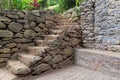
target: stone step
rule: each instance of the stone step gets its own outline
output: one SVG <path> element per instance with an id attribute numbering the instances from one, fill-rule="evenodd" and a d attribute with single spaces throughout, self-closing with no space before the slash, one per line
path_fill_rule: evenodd
<path id="1" fill-rule="evenodd" d="M 17 75 L 23 75 L 27 74 L 31 72 L 31 69 L 29 68 L 23 63 L 19 61 L 8 61 L 6 66 L 8 70 Z"/>
<path id="2" fill-rule="evenodd" d="M 66 29 L 70 28 L 71 25 L 59 25 L 61 26 L 57 26 L 55 27 L 59 30 L 68 30 Z"/>
<path id="3" fill-rule="evenodd" d="M 45 40 L 49 40 L 58 39 L 56 38 L 60 36 L 61 35 L 56 35 L 52 34 L 50 35 L 45 35 Z"/>
<path id="4" fill-rule="evenodd" d="M 79 66 L 84 67 L 90 69 L 99 71 L 105 74 L 113 76 L 120 77 L 119 74 L 120 76 L 120 53 L 109 51 L 96 50 L 92 49 L 76 49 L 76 59 L 75 57 L 76 61 L 76 64 L 81 65 Z"/>
<path id="5" fill-rule="evenodd" d="M 72 21 L 72 20 L 65 18 L 63 19 L 57 19 L 58 22 L 70 21 Z"/>
<path id="6" fill-rule="evenodd" d="M 18 77 L 6 69 L 5 68 L 1 68 L 0 71 L 0 80 L 21 80 L 23 79 L 18 79 Z"/>
<path id="7" fill-rule="evenodd" d="M 31 66 L 35 64 L 37 62 L 41 60 L 41 57 L 30 54 L 29 54 L 22 53 L 18 55 L 18 59 L 25 64 L 30 67 Z"/>
<path id="8" fill-rule="evenodd" d="M 61 22 L 58 24 L 59 26 L 64 25 L 64 26 L 71 25 L 75 25 L 73 23 L 69 23 L 69 22 L 64 21 L 62 22 Z"/>
<path id="9" fill-rule="evenodd" d="M 117 52 L 120 52 L 120 45 L 110 45 L 106 47 L 106 50 Z"/>
<path id="10" fill-rule="evenodd" d="M 61 23 L 60 21 L 58 25 L 71 25 L 76 24 L 69 21 L 61 21 Z"/>
<path id="11" fill-rule="evenodd" d="M 44 47 L 42 46 L 40 47 L 28 47 L 29 51 L 28 53 L 38 56 L 43 56 L 44 53 L 46 49 L 50 48 L 45 46 Z"/>
<path id="12" fill-rule="evenodd" d="M 60 19 L 57 21 L 61 23 L 64 22 L 68 22 L 70 20 L 64 19 Z"/>
<path id="13" fill-rule="evenodd" d="M 58 25 L 54 27 L 54 30 L 65 30 L 63 28 L 61 29 L 62 24 L 60 25 L 58 27 Z"/>
<path id="14" fill-rule="evenodd" d="M 55 35 L 59 34 L 62 34 L 63 32 L 63 30 L 52 30 L 53 34 L 57 34 Z"/>
<path id="15" fill-rule="evenodd" d="M 56 26 L 55 27 L 54 26 L 55 30 L 64 30 L 68 28 L 69 28 L 70 25 L 63 25 L 65 24 L 61 25 L 63 24 Z"/>
<path id="16" fill-rule="evenodd" d="M 55 39 L 51 40 L 36 40 L 37 47 L 38 46 L 46 46 L 50 44 L 50 43 L 55 41 Z"/>

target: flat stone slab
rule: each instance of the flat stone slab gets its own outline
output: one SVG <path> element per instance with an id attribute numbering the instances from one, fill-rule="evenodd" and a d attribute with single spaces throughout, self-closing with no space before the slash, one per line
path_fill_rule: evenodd
<path id="1" fill-rule="evenodd" d="M 32 55 L 30 54 L 22 53 L 18 55 L 18 59 L 22 62 L 28 66 L 34 65 L 36 62 L 42 59 L 41 57 Z"/>
<path id="2" fill-rule="evenodd" d="M 52 30 L 53 34 L 62 34 L 63 30 Z"/>
<path id="3" fill-rule="evenodd" d="M 120 77 L 119 74 L 120 76 L 120 52 L 105 51 L 92 49 L 76 49 L 76 59 L 75 57 L 76 61 L 76 64 L 86 68 L 102 72 L 103 73 L 113 76 Z"/>
<path id="4" fill-rule="evenodd" d="M 102 55 L 107 56 L 116 57 L 120 58 L 120 52 L 107 51 L 100 50 L 90 49 L 75 49 L 79 52 L 86 52 L 94 54 Z"/>
<path id="5" fill-rule="evenodd" d="M 31 69 L 23 63 L 22 63 L 19 61 L 8 61 L 7 65 L 7 69 L 8 69 L 13 73 L 18 75 L 21 74 L 19 75 L 27 74 L 31 72 Z"/>
<path id="6" fill-rule="evenodd" d="M 107 46 L 106 49 L 110 51 L 119 52 L 120 52 L 120 45 L 109 45 L 111 46 Z"/>
<path id="7" fill-rule="evenodd" d="M 48 47 L 44 47 L 46 46 L 42 47 L 44 46 L 40 47 L 28 47 L 29 51 L 29 53 L 37 56 L 42 56 L 46 49 L 50 48 Z"/>
<path id="8" fill-rule="evenodd" d="M 51 40 L 36 40 L 36 44 L 39 46 L 45 46 L 55 41 L 55 39 Z"/>
<path id="9" fill-rule="evenodd" d="M 39 76 L 34 77 L 30 77 L 24 80 L 120 80 L 119 78 L 117 78 L 105 75 L 99 72 L 93 71 L 80 67 L 76 65 L 75 65 L 73 66 L 72 66 L 68 68 L 61 69 L 57 71 L 47 74 L 46 74 Z"/>
<path id="10" fill-rule="evenodd" d="M 61 35 L 57 35 L 51 34 L 53 35 L 45 35 L 45 40 L 48 40 L 55 39 Z"/>

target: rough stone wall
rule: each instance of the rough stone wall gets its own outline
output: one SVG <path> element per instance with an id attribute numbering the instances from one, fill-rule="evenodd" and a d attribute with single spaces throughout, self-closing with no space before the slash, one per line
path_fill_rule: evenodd
<path id="1" fill-rule="evenodd" d="M 89 0 L 81 4 L 80 10 L 81 8 L 81 12 L 80 15 L 81 13 L 80 19 L 81 17 L 81 22 L 82 34 L 83 38 L 82 36 L 83 42 L 85 47 L 94 47 L 94 1 L 90 0 Z"/>
<path id="2" fill-rule="evenodd" d="M 62 68 L 64 66 L 69 66 L 73 64 L 74 62 L 74 51 L 75 53 L 74 48 L 76 47 L 80 47 L 82 45 L 81 42 L 82 41 L 81 36 L 81 29 L 78 24 L 71 22 L 73 21 L 66 20 L 68 21 L 61 21 L 65 23 L 62 27 L 66 26 L 64 27 L 68 26 L 68 28 L 64 30 L 60 36 L 56 38 L 58 39 L 54 40 L 55 41 L 48 44 L 49 48 L 47 49 L 46 50 L 42 55 L 41 58 L 42 56 L 41 62 L 40 60 L 37 64 L 33 65 L 32 72 L 32 74 L 39 74 L 45 71 L 53 69 Z"/>
<path id="3" fill-rule="evenodd" d="M 60 15 L 55 14 L 51 11 L 38 11 L 34 10 L 36 11 L 1 11 L 0 14 L 0 47 L 0 65 L 1 67 L 5 66 L 2 64 L 5 63 L 7 59 L 10 59 L 15 57 L 15 59 L 20 60 L 20 54 L 22 54 L 18 52 L 24 52 L 30 54 L 37 53 L 39 54 L 40 60 L 33 64 L 29 63 L 32 64 L 28 67 L 31 69 L 31 73 L 28 73 L 33 75 L 37 74 L 40 74 L 46 71 L 58 68 L 60 68 L 67 65 L 73 64 L 74 60 L 74 49 L 75 47 L 79 47 L 83 44 L 80 43 L 82 42 L 81 35 L 81 27 L 77 24 L 67 19 L 65 19 L 65 22 L 62 18 L 63 22 L 59 21 L 62 17 L 56 18 Z M 37 47 L 39 48 L 38 44 L 35 44 L 36 39 L 41 40 L 45 40 L 43 35 L 52 34 L 54 33 L 50 30 L 58 29 L 59 31 L 59 28 L 57 26 L 61 27 L 61 30 L 65 30 L 63 32 L 57 39 L 52 42 L 47 43 L 43 46 L 42 44 L 42 47 L 47 46 L 42 52 L 38 49 L 35 48 Z M 27 47 L 31 47 L 29 46 L 34 46 L 34 47 L 27 49 Z M 61 23 L 61 24 L 58 23 L 62 22 Z M 39 53 L 40 52 L 40 55 Z"/>
<path id="4" fill-rule="evenodd" d="M 120 35 L 119 37 L 120 31 L 120 1 L 118 0 L 97 0 L 95 6 L 96 6 L 95 9 L 95 13 L 96 11 L 95 16 L 95 30 L 96 42 L 99 43 L 103 44 L 104 45 L 119 45 L 120 43 Z"/>
<path id="5" fill-rule="evenodd" d="M 12 56 L 14 57 L 15 54 L 14 53 L 26 51 L 26 50 L 29 45 L 29 47 L 31 46 L 35 46 L 35 42 L 33 42 L 37 39 L 43 39 L 44 37 L 44 35 L 49 34 L 51 32 L 50 29 L 51 28 L 55 25 L 54 16 L 54 12 L 50 11 L 39 11 L 36 10 L 32 11 L 1 11 L 0 14 L 0 63 L 4 63 L 4 61 L 5 61 Z"/>
<path id="6" fill-rule="evenodd" d="M 85 30 L 83 30 L 83 36 L 84 38 L 85 36 L 84 41 L 89 43 L 90 43 L 88 39 L 87 40 L 87 42 L 86 39 L 85 38 L 90 38 L 89 37 L 89 35 L 93 34 L 94 38 L 93 42 L 95 43 L 96 48 L 103 48 L 109 45 L 119 45 L 120 43 L 120 35 L 119 37 L 120 31 L 120 8 L 119 10 L 120 6 L 120 1 L 118 0 L 87 0 L 89 1 L 85 2 L 81 8 L 82 10 L 81 16 L 82 24 L 81 22 L 82 26 L 82 27 L 93 28 L 90 30 L 91 29 Z M 87 36 L 84 35 L 86 32 Z M 92 13 L 94 10 L 94 14 Z M 93 39 L 93 37 L 90 37 L 91 38 Z M 94 15 L 93 16 L 93 17 L 90 16 Z M 89 46 L 88 44 L 87 46 Z"/>

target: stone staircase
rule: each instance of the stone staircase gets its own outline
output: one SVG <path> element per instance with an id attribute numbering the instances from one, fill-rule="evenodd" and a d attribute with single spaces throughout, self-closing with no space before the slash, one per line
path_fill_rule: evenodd
<path id="1" fill-rule="evenodd" d="M 56 50 L 56 52 L 51 52 L 51 49 L 55 49 L 52 44 L 56 42 L 56 40 L 61 40 L 61 38 L 60 38 L 64 33 L 65 29 L 66 30 L 70 31 L 71 29 L 70 25 L 72 25 L 75 23 L 71 23 L 66 19 L 60 17 L 57 19 L 61 19 L 62 20 L 58 21 L 60 23 L 57 25 L 52 29 L 51 30 L 51 34 L 45 35 L 44 39 L 42 40 L 36 40 L 36 46 L 27 48 L 28 51 L 26 52 L 22 52 L 17 54 L 17 59 L 7 61 L 6 67 L 0 69 L 0 80 L 28 80 L 21 77 L 28 76 L 37 74 L 41 74 L 43 72 L 53 69 L 59 68 L 61 68 L 56 65 L 63 65 L 69 62 L 72 56 L 70 55 L 73 54 L 69 51 L 71 50 L 75 47 L 78 42 L 75 38 L 70 39 L 70 41 L 68 41 L 73 46 L 70 46 L 67 50 L 65 49 L 61 49 L 61 52 L 60 52 Z M 120 46 L 118 45 L 113 45 L 106 48 L 106 50 L 110 50 L 111 51 L 106 51 L 94 49 L 83 49 L 77 48 L 75 52 L 75 64 L 77 65 L 71 67 L 65 70 L 64 69 L 62 73 L 55 73 L 54 75 L 50 74 L 52 76 L 45 77 L 47 78 L 42 77 L 39 79 L 36 80 L 57 80 L 57 78 L 52 78 L 55 74 L 59 76 L 61 75 L 61 77 L 58 77 L 58 80 L 100 80 L 119 80 L 120 78 L 120 55 L 119 50 Z M 76 37 L 76 33 L 74 36 L 74 31 L 70 34 L 66 36 L 69 36 Z M 62 54 L 63 50 L 67 52 L 66 56 Z M 65 46 L 68 44 L 61 44 L 64 45 L 62 46 L 67 48 L 69 46 Z M 66 41 L 68 40 L 65 36 L 64 38 Z M 64 63 L 58 63 L 61 62 L 64 61 Z M 80 32 L 79 29 L 76 31 Z M 114 51 L 119 51 L 117 52 L 112 52 Z M 77 36 L 80 35 L 79 33 Z M 51 62 L 49 62 L 50 60 Z M 52 64 L 50 63 L 52 62 Z M 57 54 L 58 53 L 60 54 Z M 52 65 L 52 68 L 51 67 Z M 75 75 L 76 74 L 78 75 Z M 91 76 L 88 76 L 89 75 Z"/>
<path id="2" fill-rule="evenodd" d="M 69 21 L 66 19 L 61 18 L 63 17 L 59 17 L 57 18 L 62 20 L 58 21 L 59 23 L 57 27 L 56 25 L 54 29 L 51 29 L 51 32 L 53 33 L 46 35 L 45 36 L 44 40 L 36 40 L 35 43 L 36 41 L 36 46 L 32 47 L 28 47 L 27 52 L 18 53 L 16 61 L 15 59 L 13 60 L 8 60 L 5 68 L 1 68 L 0 71 L 0 80 L 24 80 L 19 77 L 21 76 L 25 76 L 30 74 L 34 74 L 35 72 L 35 75 L 38 68 L 39 73 L 40 72 L 43 72 L 51 69 L 51 65 L 50 67 L 47 63 L 46 65 L 47 61 L 51 60 L 52 56 L 50 56 L 47 54 L 47 52 L 51 47 L 50 48 L 50 43 L 53 43 L 57 38 L 63 34 L 64 30 L 69 28 L 69 24 L 68 26 L 64 26 L 64 23 Z M 55 60 L 54 58 L 53 63 L 61 62 L 59 61 L 63 59 L 62 58 L 61 55 L 58 55 L 58 61 L 56 61 L 57 59 Z M 42 64 L 40 66 L 39 64 L 37 70 L 35 66 L 36 64 L 40 63 Z M 45 55 L 48 55 L 48 56 L 45 57 Z M 44 62 L 46 63 L 41 63 L 43 62 Z M 43 59 L 44 56 L 45 58 Z"/>

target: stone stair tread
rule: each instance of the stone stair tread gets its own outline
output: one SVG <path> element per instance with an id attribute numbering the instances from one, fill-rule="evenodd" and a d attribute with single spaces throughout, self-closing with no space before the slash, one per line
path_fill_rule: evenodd
<path id="1" fill-rule="evenodd" d="M 59 34 L 63 32 L 63 30 L 50 30 L 55 34 Z"/>
<path id="2" fill-rule="evenodd" d="M 30 66 L 34 64 L 38 61 L 42 59 L 40 56 L 34 56 L 36 55 L 21 53 L 23 54 L 19 54 L 18 57 L 19 60 L 28 66 Z"/>
<path id="3" fill-rule="evenodd" d="M 36 44 L 39 46 L 45 46 L 52 42 L 53 42 L 57 39 L 54 39 L 50 40 L 36 40 Z"/>
<path id="4" fill-rule="evenodd" d="M 54 39 L 52 40 L 36 40 L 36 42 L 40 42 L 40 43 L 48 41 L 49 42 L 56 40 Z"/>
<path id="5" fill-rule="evenodd" d="M 53 40 L 36 40 L 37 44 L 38 43 L 50 42 L 54 41 L 56 39 L 51 39 Z"/>
<path id="6" fill-rule="evenodd" d="M 5 68 L 1 68 L 0 71 L 0 80 L 18 80 L 18 77 L 6 69 Z M 19 80 L 21 80 L 20 78 Z"/>
<path id="7" fill-rule="evenodd" d="M 41 47 L 37 46 L 35 47 L 27 47 L 30 49 L 46 49 L 50 47 L 45 46 Z"/>
<path id="8" fill-rule="evenodd" d="M 46 49 L 50 48 L 46 46 L 38 46 L 36 47 L 28 47 L 29 51 L 29 53 L 37 56 L 42 56 Z"/>
<path id="9" fill-rule="evenodd" d="M 31 69 L 27 67 L 24 63 L 21 62 L 16 60 L 16 62 L 14 59 L 13 61 L 9 61 L 7 62 L 7 66 L 6 66 L 8 70 L 9 70 L 13 73 L 17 75 L 22 75 L 27 74 L 31 72 Z"/>
<path id="10" fill-rule="evenodd" d="M 68 25 L 62 26 L 65 24 L 60 24 L 62 25 L 57 26 L 56 25 L 54 30 L 67 30 L 69 27 L 70 26 L 72 25 Z"/>
<path id="11" fill-rule="evenodd" d="M 51 34 L 49 35 L 45 35 L 45 40 L 48 40 L 55 39 L 61 35 L 57 35 Z"/>
<path id="12" fill-rule="evenodd" d="M 65 26 L 58 26 L 56 27 L 58 31 L 59 30 L 68 30 L 66 29 L 70 28 L 71 25 L 67 25 Z"/>
<path id="13" fill-rule="evenodd" d="M 107 51 L 100 50 L 94 49 L 75 49 L 79 52 L 89 52 L 95 54 L 106 55 L 107 56 L 116 57 L 120 58 L 120 52 Z"/>
<path id="14" fill-rule="evenodd" d="M 107 49 L 105 50 L 114 51 L 120 52 L 120 45 L 110 45 L 105 48 Z"/>

